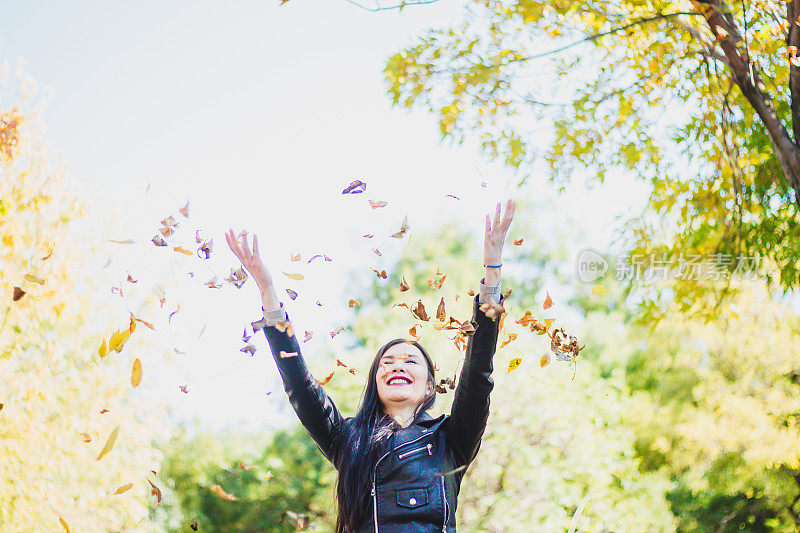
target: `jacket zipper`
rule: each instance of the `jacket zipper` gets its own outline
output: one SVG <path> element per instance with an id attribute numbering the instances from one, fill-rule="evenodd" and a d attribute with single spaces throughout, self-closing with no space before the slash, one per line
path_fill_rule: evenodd
<path id="1" fill-rule="evenodd" d="M 442 480 L 443 495 L 444 503 L 444 518 L 442 532 L 446 533 L 446 526 L 449 512 L 449 510 L 445 485 L 445 479 L 443 474 L 441 478 Z"/>
<path id="2" fill-rule="evenodd" d="M 375 533 L 379 533 L 378 527 L 377 508 L 376 485 L 376 477 L 378 466 L 381 460 L 387 456 L 392 450 L 389 450 L 380 457 L 376 463 L 374 472 L 373 473 L 373 480 L 371 494 L 373 501 L 373 507 L 374 529 Z M 403 446 L 407 445 L 422 439 L 429 435 L 423 435 L 411 441 L 402 445 Z M 425 449 L 424 447 L 418 449 Z M 431 446 L 430 444 L 427 446 Z"/>
<path id="3" fill-rule="evenodd" d="M 414 449 L 403 453 L 398 455 L 398 459 L 401 459 L 407 456 L 417 452 L 420 451 L 427 449 L 428 453 L 428 455 L 432 455 L 432 444 L 428 443 L 426 446 Z"/>

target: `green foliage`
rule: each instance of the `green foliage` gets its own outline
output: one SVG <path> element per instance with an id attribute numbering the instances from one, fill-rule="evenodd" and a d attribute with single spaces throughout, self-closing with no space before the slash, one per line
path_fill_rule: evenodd
<path id="1" fill-rule="evenodd" d="M 575 175 L 601 180 L 614 167 L 653 185 L 646 213 L 628 222 L 623 232 L 632 237 L 631 255 L 677 261 L 691 254 L 723 254 L 733 258 L 722 269 L 729 271 L 755 256 L 763 256 L 762 265 L 741 265 L 771 282 L 774 276 L 784 289 L 800 288 L 799 199 L 785 178 L 771 140 L 751 105 L 734 84 L 716 37 L 691 3 L 665 1 L 594 3 L 471 0 L 462 21 L 446 29 L 428 30 L 416 43 L 389 57 L 385 67 L 388 93 L 395 105 L 423 107 L 438 116 L 441 135 L 460 141 L 468 136 L 478 139 L 485 153 L 520 171 L 524 185 L 537 159 L 546 161 L 551 171 L 550 179 L 564 184 Z M 789 57 L 784 38 L 785 6 L 770 1 L 747 8 L 745 29 L 742 3 L 724 5 L 745 37 L 743 47 L 755 58 L 765 88 L 781 122 L 791 130 L 788 87 Z M 696 299 L 697 285 L 693 280 L 671 279 L 675 299 L 645 297 L 639 310 L 644 320 L 659 321 L 665 308 L 673 302 L 686 304 Z M 687 311 L 709 319 L 717 308 L 686 305 Z M 728 296 L 723 287 L 716 287 L 718 294 Z M 552 123 L 552 136 L 544 133 Z"/>

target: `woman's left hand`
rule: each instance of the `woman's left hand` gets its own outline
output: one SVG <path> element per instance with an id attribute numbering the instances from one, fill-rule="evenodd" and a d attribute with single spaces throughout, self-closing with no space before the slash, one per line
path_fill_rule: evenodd
<path id="1" fill-rule="evenodd" d="M 499 265 L 501 262 L 502 250 L 507 233 L 513 218 L 516 204 L 516 200 L 508 199 L 506 206 L 506 210 L 501 222 L 500 220 L 501 204 L 498 202 L 493 222 L 490 226 L 490 219 L 488 213 L 486 216 L 486 221 L 484 247 L 484 264 L 489 265 Z"/>

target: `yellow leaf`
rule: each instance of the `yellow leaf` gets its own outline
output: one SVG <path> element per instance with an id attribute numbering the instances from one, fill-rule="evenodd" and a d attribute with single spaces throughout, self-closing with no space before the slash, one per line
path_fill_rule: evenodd
<path id="1" fill-rule="evenodd" d="M 549 330 L 550 325 L 554 322 L 555 319 L 551 318 L 547 319 L 544 319 L 545 324 L 545 328 Z"/>
<path id="2" fill-rule="evenodd" d="M 592 289 L 592 294 L 595 295 L 605 295 L 606 293 L 606 288 L 602 285 L 594 285 Z"/>
<path id="3" fill-rule="evenodd" d="M 128 328 L 124 330 L 115 332 L 111 337 L 108 348 L 109 351 L 114 350 L 120 353 L 125 342 L 129 339 L 131 332 Z"/>
<path id="4" fill-rule="evenodd" d="M 174 247 L 174 251 L 185 254 L 186 255 L 193 255 L 193 252 L 190 251 L 183 248 L 179 246 L 175 246 L 177 247 Z"/>
<path id="5" fill-rule="evenodd" d="M 100 357 L 102 358 L 106 356 L 108 352 L 108 348 L 105 339 L 104 338 L 101 346 L 98 351 Z"/>
<path id="6" fill-rule="evenodd" d="M 130 482 L 117 488 L 117 490 L 112 494 L 115 495 L 121 494 L 132 488 L 133 484 L 134 483 Z"/>
<path id="7" fill-rule="evenodd" d="M 127 240 L 122 241 L 120 240 L 109 240 L 109 242 L 117 243 L 122 244 L 131 244 L 136 242 L 133 240 L 129 239 Z"/>
<path id="8" fill-rule="evenodd" d="M 544 353 L 541 358 L 540 361 L 540 367 L 543 367 L 550 363 L 550 357 L 549 353 Z"/>
<path id="9" fill-rule="evenodd" d="M 59 521 L 62 526 L 66 532 L 66 533 L 70 533 L 70 529 L 67 523 L 64 519 L 59 516 Z"/>
<path id="10" fill-rule="evenodd" d="M 141 360 L 138 358 L 136 358 L 133 363 L 131 377 L 131 383 L 133 387 L 137 387 L 140 384 L 142 376 L 142 369 Z"/>
<path id="11" fill-rule="evenodd" d="M 113 448 L 114 444 L 119 432 L 119 426 L 116 426 L 112 431 L 109 436 L 102 450 L 96 460 L 100 460 L 104 456 Z"/>
<path id="12" fill-rule="evenodd" d="M 522 359 L 520 358 L 515 358 L 509 361 L 507 373 L 508 373 L 517 368 L 521 363 Z"/>
<path id="13" fill-rule="evenodd" d="M 45 285 L 45 280 L 37 276 L 30 274 L 25 274 L 24 278 L 25 280 L 37 283 L 41 285 Z"/>
<path id="14" fill-rule="evenodd" d="M 283 274 L 292 279 L 296 280 L 300 280 L 304 279 L 304 276 L 301 274 L 292 274 L 284 272 L 283 273 Z"/>

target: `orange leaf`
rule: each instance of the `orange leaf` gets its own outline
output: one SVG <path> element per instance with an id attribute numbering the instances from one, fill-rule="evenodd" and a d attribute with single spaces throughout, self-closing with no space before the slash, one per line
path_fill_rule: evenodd
<path id="1" fill-rule="evenodd" d="M 361 305 L 361 304 L 358 300 L 350 299 L 348 304 L 350 308 L 356 307 L 360 307 Z"/>
<path id="2" fill-rule="evenodd" d="M 344 327 L 340 326 L 335 330 L 331 332 L 330 333 L 331 338 L 335 337 L 337 334 L 343 331 L 344 331 Z"/>
<path id="3" fill-rule="evenodd" d="M 41 285 L 45 285 L 45 280 L 41 278 L 31 274 L 25 274 L 24 278 L 25 280 L 37 283 Z"/>
<path id="4" fill-rule="evenodd" d="M 540 359 L 540 367 L 544 367 L 545 366 L 549 363 L 551 359 L 549 353 L 544 353 Z"/>
<path id="5" fill-rule="evenodd" d="M 335 372 L 336 371 L 333 371 L 323 380 L 322 381 L 318 380 L 317 381 L 319 385 L 324 385 L 328 383 L 333 376 Z"/>
<path id="6" fill-rule="evenodd" d="M 134 483 L 130 482 L 117 488 L 115 492 L 111 495 L 116 495 L 121 494 L 132 488 L 133 484 Z"/>
<path id="7" fill-rule="evenodd" d="M 387 276 L 386 270 L 379 271 L 375 269 L 372 269 L 376 274 L 378 278 L 382 278 L 386 280 Z"/>
<path id="8" fill-rule="evenodd" d="M 185 254 L 190 256 L 193 255 L 193 252 L 185 249 L 179 246 L 175 246 L 177 247 L 174 247 L 174 251 Z"/>
<path id="9" fill-rule="evenodd" d="M 91 436 L 87 433 L 83 432 L 79 434 L 79 435 L 83 441 L 87 443 L 91 442 Z"/>
<path id="10" fill-rule="evenodd" d="M 424 305 L 420 298 L 417 303 L 411 308 L 411 312 L 417 317 L 421 320 L 426 321 L 430 320 L 425 310 Z"/>
<path id="11" fill-rule="evenodd" d="M 280 357 L 283 358 L 294 357 L 298 355 L 298 352 L 286 352 L 281 350 L 280 353 Z"/>
<path id="12" fill-rule="evenodd" d="M 374 202 L 371 200 L 369 200 L 370 205 L 373 209 L 386 206 L 388 202 L 382 201 L 378 201 Z"/>
<path id="13" fill-rule="evenodd" d="M 179 208 L 179 212 L 185 217 L 188 218 L 189 216 L 188 211 L 189 201 L 187 201 L 187 202 L 183 207 Z"/>
<path id="14" fill-rule="evenodd" d="M 521 245 L 523 242 L 523 238 L 520 238 L 513 241 L 513 244 L 517 246 Z"/>
<path id="15" fill-rule="evenodd" d="M 509 335 L 508 333 L 508 338 L 500 345 L 500 349 L 501 348 L 508 344 L 517 338 L 517 334 L 511 333 Z"/>
<path id="16" fill-rule="evenodd" d="M 223 498 L 230 501 L 236 501 L 237 499 L 236 497 L 224 491 L 219 484 L 215 484 L 209 489 L 214 492 Z"/>
<path id="17" fill-rule="evenodd" d="M 155 485 L 148 479 L 146 478 L 149 483 L 150 483 L 151 487 L 151 495 L 156 495 L 157 499 L 157 503 L 161 504 L 160 503 L 162 498 L 162 494 L 159 488 Z"/>
<path id="18" fill-rule="evenodd" d="M 545 300 L 543 304 L 543 309 L 547 309 L 553 305 L 553 302 L 548 292 Z"/>

